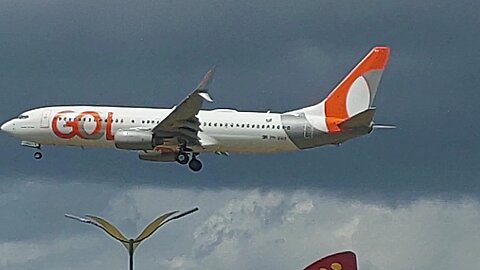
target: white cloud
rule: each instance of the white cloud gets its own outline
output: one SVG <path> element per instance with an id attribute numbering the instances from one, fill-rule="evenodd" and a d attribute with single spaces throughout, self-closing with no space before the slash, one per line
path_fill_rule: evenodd
<path id="1" fill-rule="evenodd" d="M 450 269 L 459 268 L 480 269 L 480 259 L 476 253 L 480 246 L 480 221 L 479 202 L 475 200 L 445 201 L 430 199 L 419 200 L 394 208 L 378 203 L 366 203 L 327 196 L 321 192 L 303 191 L 287 192 L 239 191 L 225 190 L 221 191 L 148 188 L 137 188 L 114 193 L 108 200 L 108 204 L 100 206 L 97 213 L 112 221 L 130 236 L 135 234 L 157 215 L 173 209 L 186 210 L 197 205 L 202 210 L 190 216 L 167 225 L 139 247 L 136 256 L 137 269 L 184 269 L 188 270 L 205 269 L 300 269 L 319 257 L 341 250 L 355 250 L 359 257 L 359 267 L 363 270 L 392 269 Z M 62 269 L 66 267 L 73 270 L 89 268 L 116 269 L 126 266 L 126 252 L 123 248 L 92 226 L 87 232 L 72 236 L 60 235 L 44 240 L 34 238 L 18 241 L 13 240 L 0 243 L 0 269 Z M 98 192 L 93 185 L 85 188 L 93 196 Z"/>
<path id="2" fill-rule="evenodd" d="M 480 265 L 480 260 L 475 255 L 475 250 L 480 247 L 480 239 L 478 201 L 445 202 L 433 200 L 421 200 L 405 206 L 394 209 L 380 205 L 346 201 L 307 193 L 297 192 L 288 194 L 273 192 L 263 193 L 255 191 L 244 195 L 243 199 L 236 199 L 228 201 L 225 206 L 217 211 L 194 232 L 195 240 L 191 254 L 173 258 L 163 263 L 173 269 L 299 269 L 321 255 L 340 250 L 353 249 L 359 254 L 361 269 L 418 269 L 423 268 L 450 269 L 458 265 Z"/>
<path id="3" fill-rule="evenodd" d="M 84 235 L 82 236 L 75 236 L 55 239 L 50 241 L 17 241 L 0 243 L 0 266 L 3 267 L 28 265 L 28 264 L 33 263 L 37 260 L 48 257 L 68 255 L 72 252 L 85 252 L 89 248 L 94 245 L 101 243 L 96 236 L 88 235 Z"/>

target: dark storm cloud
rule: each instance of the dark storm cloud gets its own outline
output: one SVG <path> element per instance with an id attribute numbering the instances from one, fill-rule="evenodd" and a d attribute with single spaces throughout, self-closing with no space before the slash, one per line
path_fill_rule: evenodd
<path id="1" fill-rule="evenodd" d="M 50 183 L 40 177 L 32 177 L 32 179 L 27 179 L 19 177 L 14 179 L 2 178 L 2 182 L 0 198 L 0 213 L 2 213 L 2 230 L 0 237 L 1 242 L 8 241 L 30 239 L 44 240 L 48 238 L 53 234 L 60 235 L 76 232 L 83 228 L 72 228 L 76 231 L 70 230 L 72 227 L 67 226 L 62 217 L 65 212 L 76 213 L 90 213 L 98 211 L 98 207 L 106 207 L 111 196 L 115 195 L 118 190 L 117 188 L 102 184 L 93 184 L 93 188 L 87 188 L 81 183 L 76 183 L 72 181 L 67 181 L 64 183 Z M 91 190 L 96 190 L 95 194 Z"/>
<path id="2" fill-rule="evenodd" d="M 298 269 L 309 261 L 334 250 L 353 249 L 358 251 L 360 268 L 368 270 L 406 267 L 443 269 L 478 264 L 478 201 L 480 190 L 478 167 L 479 153 L 477 116 L 480 112 L 479 41 L 480 3 L 475 1 L 175 1 L 62 1 L 0 0 L 0 122 L 31 108 L 59 104 L 108 104 L 169 107 L 179 102 L 195 85 L 205 71 L 214 63 L 219 67 L 210 93 L 216 102 L 205 106 L 264 111 L 287 111 L 320 101 L 373 45 L 391 45 L 392 53 L 376 98 L 376 122 L 398 124 L 396 131 L 378 131 L 340 146 L 279 155 L 200 155 L 206 166 L 197 175 L 178 165 L 140 162 L 134 153 L 112 150 L 45 147 L 45 160 L 34 162 L 31 149 L 20 147 L 17 141 L 2 134 L 0 138 L 0 269 L 117 269 L 124 267 L 125 251 L 96 229 L 62 218 L 64 212 L 98 214 L 110 220 L 129 236 L 133 235 L 155 216 L 165 211 L 199 206 L 202 210 L 173 226 L 166 226 L 142 247 L 137 257 L 139 268 L 192 269 L 257 269 L 267 265 L 272 268 Z"/>
<path id="3" fill-rule="evenodd" d="M 47 178 L 110 183 L 115 185 L 136 184 L 206 188 L 229 187 L 245 189 L 255 187 L 290 189 L 299 187 L 322 188 L 359 197 L 398 198 L 445 194 L 449 196 L 478 195 L 480 191 L 475 161 L 480 159 L 476 135 L 479 131 L 473 116 L 479 113 L 478 69 L 478 3 L 467 1 L 398 2 L 375 1 L 205 1 L 43 1 L 1 1 L 0 6 L 0 114 L 4 120 L 30 108 L 55 104 L 83 103 L 158 106 L 173 106 L 184 97 L 212 63 L 220 67 L 211 91 L 216 103 L 206 107 L 234 107 L 246 110 L 285 111 L 314 103 L 323 98 L 350 68 L 373 46 L 379 44 L 392 46 L 392 55 L 377 96 L 377 121 L 398 124 L 397 131 L 379 131 L 338 148 L 326 148 L 298 153 L 269 156 L 233 156 L 229 158 L 201 155 L 206 165 L 202 174 L 192 174 L 178 165 L 141 163 L 134 153 L 107 151 L 46 148 L 46 160 L 34 163 L 30 158 L 31 150 L 20 148 L 13 139 L 3 136 L 0 142 L 5 158 L 0 161 L 1 174 L 12 177 L 40 175 Z"/>

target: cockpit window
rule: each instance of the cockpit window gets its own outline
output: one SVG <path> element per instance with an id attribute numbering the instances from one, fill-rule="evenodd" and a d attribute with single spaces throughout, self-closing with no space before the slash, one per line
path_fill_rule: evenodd
<path id="1" fill-rule="evenodd" d="M 21 115 L 17 118 L 20 119 L 27 119 L 30 117 L 27 115 Z"/>

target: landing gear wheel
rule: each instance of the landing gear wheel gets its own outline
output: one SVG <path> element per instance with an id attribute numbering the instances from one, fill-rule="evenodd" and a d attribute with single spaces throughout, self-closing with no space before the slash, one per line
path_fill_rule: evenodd
<path id="1" fill-rule="evenodd" d="M 192 171 L 197 172 L 201 170 L 203 166 L 201 162 L 201 161 L 197 160 L 199 159 L 194 158 L 190 161 L 189 166 L 189 167 Z"/>
<path id="2" fill-rule="evenodd" d="M 33 159 L 40 160 L 41 159 L 43 155 L 42 154 L 41 152 L 35 152 L 33 156 L 35 158 Z"/>
<path id="3" fill-rule="evenodd" d="M 185 153 L 182 152 L 178 154 L 176 158 L 176 161 L 180 164 L 184 165 L 188 163 L 189 161 L 189 155 Z"/>

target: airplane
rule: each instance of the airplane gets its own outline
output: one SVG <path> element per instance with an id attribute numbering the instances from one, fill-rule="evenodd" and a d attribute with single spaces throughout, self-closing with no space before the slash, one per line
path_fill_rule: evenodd
<path id="1" fill-rule="evenodd" d="M 176 162 L 183 165 L 188 164 L 192 171 L 197 172 L 202 169 L 202 162 L 197 158 L 200 153 L 215 153 L 221 155 L 232 153 L 273 153 L 297 151 L 327 145 L 338 145 L 350 139 L 371 133 L 374 128 L 394 128 L 394 126 L 374 124 L 373 119 L 376 109 L 372 105 L 382 75 L 388 60 L 390 49 L 386 47 L 374 47 L 357 65 L 328 95 L 324 100 L 310 106 L 282 113 L 238 111 L 230 109 L 201 110 L 203 101 L 213 102 L 207 89 L 213 78 L 215 67 L 208 71 L 194 90 L 181 102 L 172 108 L 145 108 L 102 106 L 63 106 L 43 107 L 27 111 L 0 126 L 0 130 L 20 140 L 22 145 L 36 149 L 34 159 L 42 159 L 41 145 L 86 147 L 108 147 L 123 150 L 137 151 L 139 159 L 158 162 Z"/>
<path id="2" fill-rule="evenodd" d="M 305 268 L 304 270 L 357 270 L 357 262 L 355 253 L 348 251 L 340 252 L 323 258 L 313 263 Z"/>

